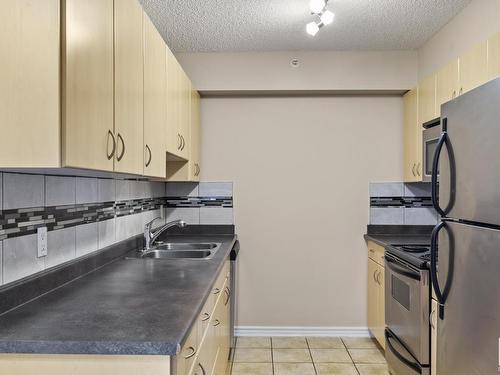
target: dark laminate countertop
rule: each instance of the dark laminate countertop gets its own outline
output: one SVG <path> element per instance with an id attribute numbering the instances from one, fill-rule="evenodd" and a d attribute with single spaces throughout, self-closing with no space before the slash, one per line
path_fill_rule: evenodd
<path id="1" fill-rule="evenodd" d="M 414 235 L 378 234 L 365 234 L 365 240 L 370 240 L 375 242 L 382 246 L 394 245 L 398 244 L 403 245 L 408 245 L 412 244 L 417 245 L 426 245 L 430 244 L 430 235 Z"/>
<path id="2" fill-rule="evenodd" d="M 172 236 L 172 242 L 222 242 L 222 246 L 211 260 L 142 260 L 132 260 L 120 259 L 0 316 L 0 353 L 87 354 L 172 355 L 177 354 L 208 296 L 215 280 L 236 239 L 236 235 L 219 235 L 215 236 Z"/>

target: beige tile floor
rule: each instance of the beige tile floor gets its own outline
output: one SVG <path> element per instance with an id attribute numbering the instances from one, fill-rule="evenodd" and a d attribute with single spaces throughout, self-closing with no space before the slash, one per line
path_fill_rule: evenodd
<path id="1" fill-rule="evenodd" d="M 372 339 L 367 338 L 293 337 L 238 337 L 237 344 L 231 375 L 389 375 L 384 356 Z"/>

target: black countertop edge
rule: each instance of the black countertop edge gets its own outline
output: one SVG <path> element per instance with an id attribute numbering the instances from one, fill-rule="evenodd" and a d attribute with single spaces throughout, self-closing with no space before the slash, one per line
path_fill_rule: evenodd
<path id="1" fill-rule="evenodd" d="M 19 341 L 0 341 L 0 353 L 5 354 L 35 354 L 86 355 L 138 355 L 171 356 L 179 353 L 180 349 L 179 345 L 163 342 L 150 342 L 142 341 L 136 342 L 126 341 L 122 342 L 92 341 L 65 341 L 21 340 Z"/>
<path id="2" fill-rule="evenodd" d="M 178 235 L 191 236 L 200 235 L 204 236 L 217 235 L 231 235 L 235 234 L 235 225 L 188 225 L 184 228 L 174 227 L 170 228 L 165 232 L 166 236 L 171 235 Z M 164 235 L 159 237 L 164 237 Z"/>
<path id="3" fill-rule="evenodd" d="M 0 315 L 41 296 L 61 286 L 95 270 L 123 256 L 129 252 L 142 246 L 143 241 L 142 234 L 112 245 L 96 252 L 60 265 L 60 266 L 36 274 L 4 286 L 0 288 Z"/>
<path id="4" fill-rule="evenodd" d="M 407 236 L 430 235 L 434 227 L 433 225 L 367 225 L 367 235 L 386 235 Z"/>

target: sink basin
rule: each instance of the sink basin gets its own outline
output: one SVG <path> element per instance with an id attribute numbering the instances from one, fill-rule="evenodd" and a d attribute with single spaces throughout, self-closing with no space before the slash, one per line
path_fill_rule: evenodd
<path id="1" fill-rule="evenodd" d="M 172 250 L 152 250 L 145 253 L 140 256 L 141 258 L 164 259 L 205 259 L 209 258 L 212 254 L 212 252 L 207 250 L 180 250 L 176 251 Z"/>
<path id="2" fill-rule="evenodd" d="M 219 245 L 215 243 L 163 243 L 153 247 L 157 250 L 209 250 L 214 249 Z"/>

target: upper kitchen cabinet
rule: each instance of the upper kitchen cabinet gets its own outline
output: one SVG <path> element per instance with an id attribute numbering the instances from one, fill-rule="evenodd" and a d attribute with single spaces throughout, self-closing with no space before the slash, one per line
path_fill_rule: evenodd
<path id="1" fill-rule="evenodd" d="M 500 32 L 488 40 L 488 79 L 492 79 L 496 78 L 500 76 Z"/>
<path id="2" fill-rule="evenodd" d="M 421 125 L 438 117 L 436 106 L 436 75 L 431 75 L 419 83 L 418 92 L 418 120 Z"/>
<path id="3" fill-rule="evenodd" d="M 403 99 L 404 109 L 404 126 L 403 131 L 404 143 L 404 182 L 413 182 L 422 181 L 422 131 L 422 127 L 418 120 L 418 89 L 415 88 L 406 93 Z"/>
<path id="4" fill-rule="evenodd" d="M 472 49 L 459 58 L 459 95 L 469 91 L 479 86 L 488 81 L 488 43 L 485 41 Z"/>
<path id="5" fill-rule="evenodd" d="M 11 1 L 0 1 L 0 48 L 2 56 L 7 58 L 0 58 L 0 124 L 2 135 L 0 139 L 0 167 L 60 167 L 60 109 L 59 105 L 60 95 L 59 89 L 60 7 L 60 0 L 13 0 Z"/>
<path id="6" fill-rule="evenodd" d="M 62 99 L 62 166 L 84 168 L 108 171 L 113 171 L 117 145 L 114 133 L 113 110 L 114 101 L 113 64 L 113 43 L 114 39 L 113 20 L 114 13 L 113 0 L 67 0 L 62 2 Z"/>
<path id="7" fill-rule="evenodd" d="M 189 167 L 190 169 L 189 173 L 189 177 L 190 181 L 199 181 L 199 177 L 201 172 L 200 159 L 200 146 L 201 132 L 200 109 L 200 96 L 197 90 L 192 90 L 191 97 L 191 114 L 190 137 L 190 148 Z"/>
<path id="8" fill-rule="evenodd" d="M 170 160 L 176 160 L 180 159 L 187 160 L 189 156 L 189 137 L 190 105 L 191 85 L 189 80 L 175 57 L 167 46 L 167 101 L 166 105 L 167 109 L 167 151 L 170 155 Z"/>
<path id="9" fill-rule="evenodd" d="M 439 71 L 436 76 L 436 107 L 437 114 L 439 117 L 440 113 L 441 105 L 455 98 L 459 91 L 459 63 L 458 59 L 455 59 L 448 64 Z"/>
<path id="10" fill-rule="evenodd" d="M 162 38 L 146 14 L 144 12 L 144 175 L 152 177 L 166 177 L 166 145 L 167 137 L 166 133 L 167 119 L 167 108 L 165 104 L 167 96 L 167 70 L 166 47 Z"/>
<path id="11" fill-rule="evenodd" d="M 116 139 L 116 145 L 114 171 L 133 174 L 143 174 L 143 74 L 144 70 L 143 45 L 143 10 L 138 0 L 114 0 L 114 109 L 114 132 Z"/>

